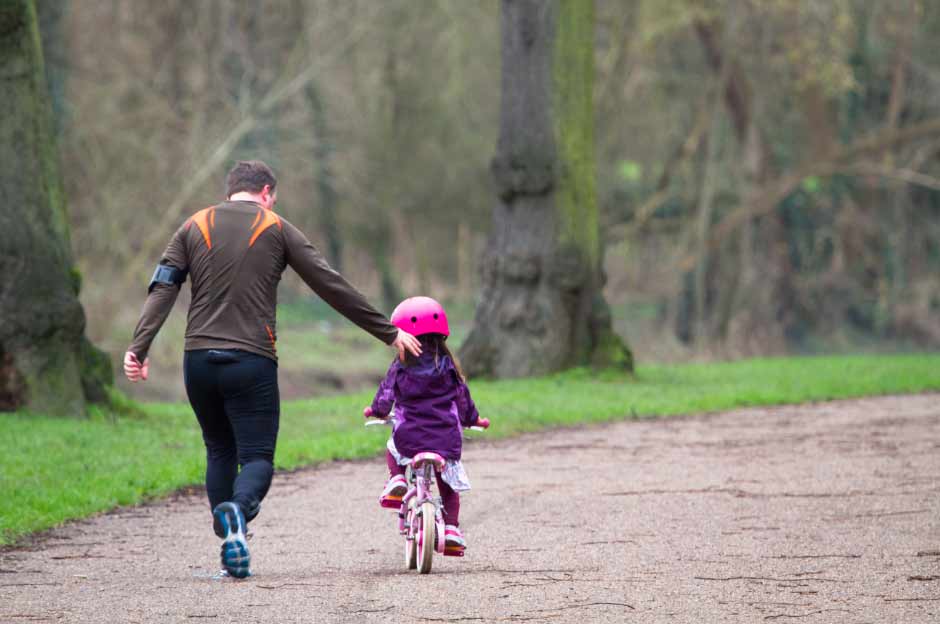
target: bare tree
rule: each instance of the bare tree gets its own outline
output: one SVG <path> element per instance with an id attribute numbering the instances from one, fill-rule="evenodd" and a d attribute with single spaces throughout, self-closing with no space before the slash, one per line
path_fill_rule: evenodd
<path id="1" fill-rule="evenodd" d="M 593 0 L 504 0 L 502 4 L 502 96 L 500 135 L 492 168 L 499 194 L 483 268 L 483 290 L 472 331 L 462 350 L 469 373 L 502 377 L 535 375 L 587 363 L 633 367 L 630 352 L 612 330 L 609 311 L 601 293 L 603 282 L 595 191 L 593 97 Z"/>
<path id="2" fill-rule="evenodd" d="M 6 163 L 0 170 L 0 191 L 5 199 L 0 210 L 0 331 L 0 409 L 26 408 L 35 412 L 59 415 L 83 415 L 86 400 L 105 400 L 105 385 L 112 381 L 108 358 L 92 347 L 84 337 L 85 316 L 78 299 L 81 275 L 74 269 L 69 240 L 69 229 L 57 159 L 51 110 L 41 48 L 35 7 L 32 0 L 7 0 L 0 8 L 0 77 L 4 93 L 4 113 L 0 121 L 0 162 Z"/>

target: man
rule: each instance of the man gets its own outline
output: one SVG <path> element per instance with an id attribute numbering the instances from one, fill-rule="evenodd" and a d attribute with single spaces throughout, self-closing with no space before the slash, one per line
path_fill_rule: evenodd
<path id="1" fill-rule="evenodd" d="M 223 539 L 221 554 L 223 571 L 240 579 L 250 575 L 250 558 L 245 537 L 246 526 L 257 514 L 271 483 L 279 416 L 276 345 L 276 290 L 283 270 L 290 265 L 321 298 L 367 332 L 397 348 L 401 358 L 406 350 L 418 356 L 421 345 L 415 337 L 395 327 L 331 267 L 298 229 L 272 211 L 277 201 L 275 176 L 269 167 L 260 161 L 241 161 L 226 175 L 226 202 L 201 210 L 185 222 L 173 236 L 151 280 L 148 297 L 124 361 L 124 373 L 132 382 L 148 379 L 149 347 L 173 306 L 183 282 L 190 276 L 192 295 L 185 339 L 184 378 L 187 394 L 200 425 L 207 452 L 206 486 L 216 534 Z"/>

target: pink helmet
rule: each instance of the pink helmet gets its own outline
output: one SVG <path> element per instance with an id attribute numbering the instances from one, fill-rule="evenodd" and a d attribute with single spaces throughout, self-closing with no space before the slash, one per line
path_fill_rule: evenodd
<path id="1" fill-rule="evenodd" d="M 449 337 L 449 328 L 445 311 L 440 303 L 429 297 L 420 296 L 406 299 L 397 306 L 391 316 L 391 323 L 399 328 L 416 336 L 432 333 L 438 333 Z"/>

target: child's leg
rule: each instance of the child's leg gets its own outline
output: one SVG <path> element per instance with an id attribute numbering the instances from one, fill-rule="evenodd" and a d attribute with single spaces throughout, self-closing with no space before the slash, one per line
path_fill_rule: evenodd
<path id="1" fill-rule="evenodd" d="M 400 509 L 402 498 L 407 492 L 407 484 L 405 478 L 406 471 L 404 467 L 398 465 L 393 455 L 388 451 L 386 451 L 387 466 L 391 475 L 385 486 L 379 499 L 380 506 L 391 509 Z"/>
<path id="2" fill-rule="evenodd" d="M 406 472 L 404 467 L 399 465 L 392 454 L 386 449 L 386 455 L 387 465 L 389 469 L 390 476 L 400 475 L 404 476 Z"/>
<path id="3" fill-rule="evenodd" d="M 460 502 L 459 493 L 454 490 L 442 479 L 438 472 L 437 479 L 438 490 L 441 494 L 443 510 L 443 516 L 445 524 L 459 527 L 459 520 Z"/>

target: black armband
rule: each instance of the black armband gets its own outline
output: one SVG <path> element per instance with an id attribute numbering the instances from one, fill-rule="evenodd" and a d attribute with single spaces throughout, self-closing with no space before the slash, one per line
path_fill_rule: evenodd
<path id="1" fill-rule="evenodd" d="M 185 282 L 187 274 L 187 270 L 181 270 L 171 266 L 162 264 L 157 266 L 148 288 L 148 293 L 152 292 L 155 285 L 159 283 L 173 284 L 179 287 Z"/>

